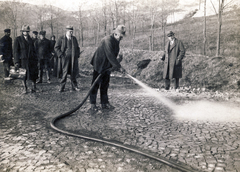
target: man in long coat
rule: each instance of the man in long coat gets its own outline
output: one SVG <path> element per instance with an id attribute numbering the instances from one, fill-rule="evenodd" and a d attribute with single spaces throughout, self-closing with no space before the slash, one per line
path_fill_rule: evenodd
<path id="1" fill-rule="evenodd" d="M 100 85 L 100 96 L 102 109 L 110 109 L 114 108 L 113 106 L 109 104 L 108 97 L 108 90 L 110 79 L 110 72 L 114 70 L 121 70 L 121 73 L 125 71 L 121 66 L 117 58 L 119 53 L 119 45 L 122 38 L 125 33 L 125 26 L 121 25 L 119 25 L 114 31 L 114 33 L 108 36 L 104 37 L 99 46 L 95 52 L 91 61 L 91 63 L 93 66 L 94 71 L 93 72 L 93 76 L 92 83 L 94 82 L 97 77 L 101 74 L 102 74 L 102 76 L 100 80 L 93 88 L 93 89 L 90 94 L 90 98 L 91 108 L 92 110 L 97 111 L 96 101 L 98 89 Z M 107 70 L 111 68 L 111 70 Z"/>
<path id="2" fill-rule="evenodd" d="M 3 59 L 3 63 L 5 76 L 4 80 L 10 80 L 11 78 L 9 77 L 10 67 L 12 64 L 13 66 L 13 60 L 12 56 L 13 58 L 12 49 L 12 38 L 10 37 L 11 31 L 10 29 L 6 29 L 4 30 L 5 36 L 3 36 L 0 40 L 0 56 L 2 61 Z"/>
<path id="3" fill-rule="evenodd" d="M 167 36 L 169 40 L 165 48 L 164 54 L 161 59 L 164 61 L 164 66 L 163 77 L 165 80 L 165 89 L 168 90 L 169 90 L 170 86 L 170 80 L 174 78 L 174 89 L 177 90 L 179 86 L 179 78 L 182 78 L 182 59 L 184 58 L 185 54 L 185 49 L 183 44 L 180 40 L 176 39 L 173 32 L 171 30 L 167 35 Z"/>
<path id="4" fill-rule="evenodd" d="M 57 55 L 61 61 L 62 65 L 57 67 L 61 67 L 62 69 L 62 78 L 60 82 L 60 87 L 59 92 L 63 92 L 66 84 L 67 79 L 67 75 L 70 74 L 71 78 L 71 83 L 73 92 L 74 91 L 79 91 L 79 90 L 76 78 L 78 73 L 79 73 L 78 63 L 78 59 L 80 55 L 80 50 L 76 37 L 73 36 L 73 27 L 71 26 L 67 26 L 66 29 L 66 34 L 58 39 L 55 45 L 54 49 Z"/>
<path id="5" fill-rule="evenodd" d="M 33 81 L 32 82 L 32 87 L 31 92 L 36 92 L 36 81 L 38 77 L 38 61 L 34 46 L 33 40 L 32 39 L 29 35 L 30 29 L 30 27 L 26 25 L 23 25 L 22 28 L 21 33 L 22 31 L 22 35 L 17 37 L 16 38 L 14 42 L 14 55 L 15 65 L 16 69 L 21 68 L 26 69 L 26 75 L 23 80 L 23 84 L 25 89 L 23 93 L 27 93 L 27 85 L 26 81 L 29 80 Z"/>

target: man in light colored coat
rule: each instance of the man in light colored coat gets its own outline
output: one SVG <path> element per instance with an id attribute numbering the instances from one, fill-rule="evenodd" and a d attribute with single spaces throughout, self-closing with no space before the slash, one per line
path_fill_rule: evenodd
<path id="1" fill-rule="evenodd" d="M 164 61 L 164 66 L 163 77 L 165 80 L 165 89 L 168 90 L 169 90 L 170 86 L 170 82 L 174 77 L 174 89 L 177 90 L 179 86 L 179 78 L 182 78 L 182 59 L 184 58 L 185 54 L 185 49 L 183 43 L 175 37 L 173 32 L 171 30 L 167 35 L 167 36 L 169 40 L 166 45 L 165 49 L 164 54 L 161 59 L 162 60 Z"/>
<path id="2" fill-rule="evenodd" d="M 66 84 L 67 79 L 67 75 L 70 74 L 72 89 L 74 91 L 80 91 L 80 89 L 78 87 L 77 81 L 76 79 L 77 75 L 79 72 L 78 63 L 78 59 L 80 55 L 80 49 L 77 40 L 75 36 L 73 36 L 73 27 L 71 26 L 67 26 L 66 29 L 66 34 L 60 37 L 57 41 L 55 45 L 54 49 L 59 59 L 60 61 L 61 59 L 61 66 L 57 66 L 62 69 L 62 78 L 60 82 L 60 87 L 59 92 L 63 92 Z"/>

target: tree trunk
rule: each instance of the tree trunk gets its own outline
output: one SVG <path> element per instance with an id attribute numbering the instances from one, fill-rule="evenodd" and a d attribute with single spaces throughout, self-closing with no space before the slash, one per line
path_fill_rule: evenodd
<path id="1" fill-rule="evenodd" d="M 204 38 L 203 43 L 203 54 L 206 55 L 206 0 L 204 0 L 204 23 L 203 34 Z"/>
<path id="2" fill-rule="evenodd" d="M 165 47 L 166 37 L 166 23 L 164 21 L 163 28 L 163 48 L 165 51 Z"/>
<path id="3" fill-rule="evenodd" d="M 149 37 L 149 51 L 151 51 L 151 34 Z"/>
<path id="4" fill-rule="evenodd" d="M 219 56 L 220 54 L 220 45 L 221 33 L 222 19 L 222 15 L 224 0 L 221 0 L 221 3 L 220 0 L 219 1 L 219 7 L 218 20 L 218 24 L 217 39 L 217 43 L 216 56 Z"/>
<path id="5" fill-rule="evenodd" d="M 134 45 L 135 35 L 134 28 L 136 27 L 133 23 L 133 31 L 132 44 L 132 51 L 133 53 Z"/>
<path id="6" fill-rule="evenodd" d="M 100 23 L 97 23 L 97 33 L 96 44 L 94 45 L 97 45 L 99 41 L 99 37 L 100 29 Z"/>
<path id="7" fill-rule="evenodd" d="M 151 46 L 152 46 L 151 50 L 154 51 L 154 24 L 151 31 L 151 38 L 152 38 L 151 42 Z"/>
<path id="8" fill-rule="evenodd" d="M 84 39 L 83 31 L 82 22 L 81 24 L 81 29 L 80 27 L 81 33 L 81 38 L 82 48 L 84 45 L 84 41 L 83 43 Z"/>

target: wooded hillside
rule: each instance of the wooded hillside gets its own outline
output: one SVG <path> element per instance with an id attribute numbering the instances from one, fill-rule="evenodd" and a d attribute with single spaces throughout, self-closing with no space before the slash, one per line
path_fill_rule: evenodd
<path id="1" fill-rule="evenodd" d="M 195 18 L 194 15 L 199 10 L 189 4 L 188 9 L 192 8 L 184 18 L 177 22 L 169 23 L 170 19 L 177 16 L 178 12 L 184 11 L 179 6 L 179 0 L 149 0 L 151 1 L 137 0 L 128 1 L 120 0 L 102 0 L 102 6 L 93 6 L 91 10 L 84 10 L 84 1 L 79 2 L 79 11 L 65 11 L 52 5 L 47 5 L 39 6 L 22 3 L 18 0 L 13 1 L 0 1 L 0 29 L 2 30 L 8 27 L 12 29 L 12 39 L 20 34 L 20 29 L 23 24 L 29 24 L 32 31 L 35 30 L 39 31 L 42 30 L 47 30 L 47 38 L 54 34 L 57 38 L 65 32 L 65 26 L 70 24 L 74 26 L 74 33 L 78 40 L 81 47 L 96 46 L 104 36 L 111 33 L 114 27 L 120 24 L 125 24 L 127 31 L 127 35 L 122 43 L 122 46 L 134 49 L 157 51 L 163 50 L 166 40 L 166 33 L 171 30 L 176 33 L 176 37 L 182 40 L 188 52 L 199 54 L 205 54 L 209 56 L 213 56 L 217 54 L 218 42 L 218 38 L 220 41 L 220 55 L 240 57 L 239 45 L 240 41 L 240 8 L 236 5 L 234 5 L 233 0 L 217 1 L 214 7 L 216 10 L 216 15 L 206 17 L 206 42 L 204 46 L 204 17 Z M 218 4 L 221 7 L 218 10 Z M 219 25 L 221 30 L 219 31 Z M 204 3 L 204 1 L 199 2 Z"/>

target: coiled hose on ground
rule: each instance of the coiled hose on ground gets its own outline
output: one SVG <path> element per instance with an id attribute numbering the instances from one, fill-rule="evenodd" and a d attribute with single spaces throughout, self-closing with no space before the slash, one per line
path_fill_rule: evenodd
<path id="1" fill-rule="evenodd" d="M 56 125 L 55 125 L 57 121 L 65 117 L 70 115 L 78 110 L 84 104 L 92 90 L 95 85 L 99 80 L 102 76 L 102 74 L 101 74 L 96 78 L 87 94 L 80 104 L 75 108 L 71 110 L 52 119 L 52 120 L 50 123 L 51 128 L 59 132 L 67 135 L 85 139 L 89 140 L 103 143 L 121 148 L 125 149 L 126 150 L 131 151 L 136 153 L 158 161 L 183 172 L 196 172 L 199 170 L 194 169 L 182 164 L 172 161 L 169 160 L 162 157 L 158 157 L 142 151 L 140 151 L 133 147 L 124 145 L 120 143 L 118 143 L 111 141 L 94 137 L 86 135 L 81 134 L 77 134 L 62 130 L 61 129 L 56 127 Z M 130 74 L 125 74 L 131 79 L 133 78 L 128 75 Z"/>

